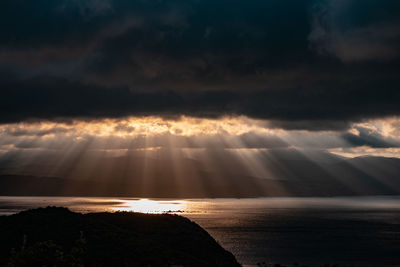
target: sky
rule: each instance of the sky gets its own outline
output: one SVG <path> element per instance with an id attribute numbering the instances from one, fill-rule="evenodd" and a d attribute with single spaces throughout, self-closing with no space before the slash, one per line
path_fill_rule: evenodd
<path id="1" fill-rule="evenodd" d="M 103 157 L 124 157 L 133 153 L 142 153 L 141 157 L 192 159 L 200 154 L 230 152 L 248 167 L 248 176 L 269 177 L 269 171 L 259 153 L 278 150 L 299 151 L 308 157 L 317 153 L 343 158 L 368 156 L 400 158 L 400 2 L 396 0 L 214 0 L 58 0 L 54 1 L 2 0 L 0 4 L 0 167 L 2 173 L 25 173 L 22 167 L 46 155 L 57 160 L 48 170 L 64 164 L 65 158 L 97 153 Z M 10 161 L 22 163 L 11 167 Z M 56 173 L 49 170 L 44 176 Z"/>

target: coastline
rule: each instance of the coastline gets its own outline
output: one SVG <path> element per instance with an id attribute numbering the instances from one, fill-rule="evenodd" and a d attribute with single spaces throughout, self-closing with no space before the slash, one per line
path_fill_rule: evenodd
<path id="1" fill-rule="evenodd" d="M 84 214 L 72 212 L 66 208 L 48 207 L 24 211 L 14 215 L 0 217 L 0 233 L 2 237 L 0 261 L 0 266 L 66 266 L 70 265 L 81 266 L 240 266 L 233 255 L 224 249 L 202 228 L 195 223 L 182 216 L 167 214 L 146 214 L 130 212 L 100 213 L 90 213 Z"/>

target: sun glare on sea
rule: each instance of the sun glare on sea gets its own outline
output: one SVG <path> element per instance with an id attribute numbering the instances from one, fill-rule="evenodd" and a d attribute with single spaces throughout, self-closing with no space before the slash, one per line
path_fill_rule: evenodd
<path id="1" fill-rule="evenodd" d="M 166 200 L 161 201 L 157 200 L 141 199 L 136 199 L 134 200 L 122 200 L 121 203 L 113 208 L 114 211 L 125 211 L 145 213 L 153 213 L 157 214 L 164 213 L 178 213 L 186 211 L 186 201 L 178 200 L 180 201 L 164 201 Z"/>

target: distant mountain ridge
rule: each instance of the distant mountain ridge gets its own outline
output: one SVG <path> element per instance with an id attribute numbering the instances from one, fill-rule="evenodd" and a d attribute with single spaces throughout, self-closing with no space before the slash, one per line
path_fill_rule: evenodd
<path id="1" fill-rule="evenodd" d="M 263 152 L 257 160 L 246 165 L 230 152 L 219 152 L 204 160 L 180 157 L 173 159 L 168 157 L 143 159 L 137 156 L 127 156 L 108 158 L 99 158 L 95 160 L 84 159 L 80 162 L 66 163 L 53 172 L 50 178 L 40 171 L 49 169 L 50 162 L 37 161 L 24 166 L 19 173 L 12 170 L 10 162 L 1 165 L 0 186 L 0 195 L 103 196 L 174 197 L 248 197 L 275 196 L 319 196 L 360 195 L 395 195 L 400 193 L 400 159 L 395 158 L 373 157 L 342 158 L 328 153 L 318 152 L 306 155 L 293 151 L 277 151 Z M 254 172 L 262 167 L 262 172 Z"/>

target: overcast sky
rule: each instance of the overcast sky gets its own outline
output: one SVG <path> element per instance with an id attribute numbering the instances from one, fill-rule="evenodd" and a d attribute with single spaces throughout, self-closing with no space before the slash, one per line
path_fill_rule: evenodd
<path id="1" fill-rule="evenodd" d="M 60 0 L 54 1 L 2 0 L 0 4 L 0 152 L 6 153 L 14 149 L 61 147 L 69 142 L 112 137 L 118 141 L 118 148 L 131 148 L 140 149 L 144 147 L 214 147 L 271 148 L 292 147 L 327 150 L 344 155 L 382 155 L 399 157 L 400 135 L 400 2 L 396 0 L 271 0 L 264 1 L 222 0 L 168 0 Z M 154 141 L 142 143 L 145 137 Z"/>

